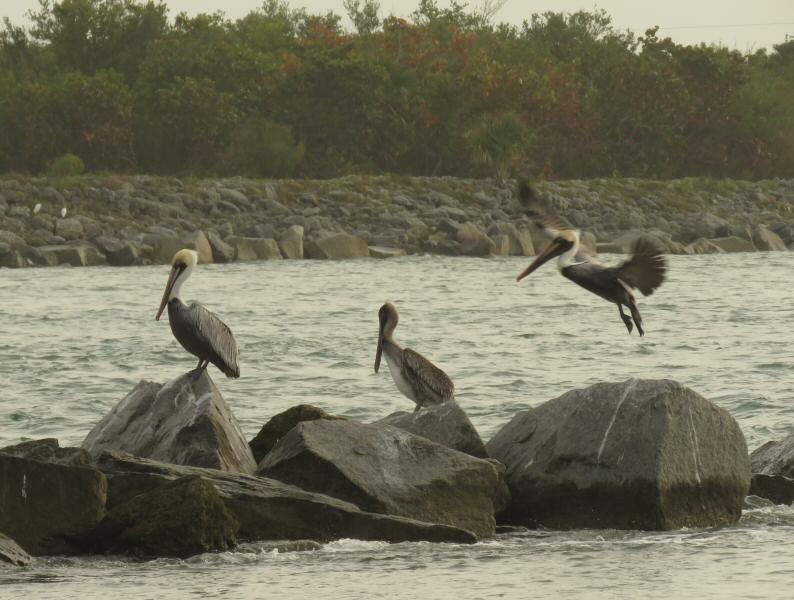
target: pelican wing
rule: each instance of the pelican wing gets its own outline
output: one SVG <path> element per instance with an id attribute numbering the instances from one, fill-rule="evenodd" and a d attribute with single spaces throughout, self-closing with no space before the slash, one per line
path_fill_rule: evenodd
<path id="1" fill-rule="evenodd" d="M 452 399 L 454 395 L 454 384 L 445 373 L 420 354 L 406 347 L 403 352 L 403 370 L 405 371 L 406 379 L 414 385 L 421 396 L 437 398 L 437 402 L 445 402 Z"/>
<path id="2" fill-rule="evenodd" d="M 239 377 L 240 373 L 239 366 L 239 349 L 230 328 L 214 314 L 199 303 L 192 302 L 187 312 L 187 316 L 193 325 L 197 341 L 208 349 L 215 355 L 210 361 L 229 377 Z"/>
<path id="3" fill-rule="evenodd" d="M 634 243 L 633 252 L 630 259 L 614 268 L 614 272 L 621 281 L 633 288 L 638 289 L 646 296 L 651 295 L 664 281 L 666 273 L 666 261 L 663 254 L 663 250 L 658 243 L 647 237 L 640 237 Z"/>
<path id="4" fill-rule="evenodd" d="M 552 238 L 556 237 L 561 229 L 571 229 L 553 210 L 545 201 L 541 199 L 535 190 L 525 181 L 519 182 L 518 192 L 519 202 L 527 215 L 533 222 L 535 226 L 544 231 L 545 234 Z"/>

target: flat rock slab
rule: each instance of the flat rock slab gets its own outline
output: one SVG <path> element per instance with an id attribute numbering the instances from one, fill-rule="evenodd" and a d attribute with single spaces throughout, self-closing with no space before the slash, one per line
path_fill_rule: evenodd
<path id="1" fill-rule="evenodd" d="M 466 414 L 456 401 L 452 400 L 441 404 L 429 405 L 413 412 L 399 411 L 375 422 L 380 425 L 390 425 L 478 458 L 487 458 L 486 448 L 479 434 Z"/>
<path id="2" fill-rule="evenodd" d="M 570 392 L 530 410 L 517 414 L 487 445 L 489 455 L 505 464 L 513 501 L 499 519 L 505 523 L 561 529 L 604 528 L 659 530 L 715 526 L 737 521 L 750 485 L 750 468 L 745 439 L 735 420 L 724 410 L 684 386 L 670 380 L 631 380 L 621 383 L 602 383 Z"/>
<path id="3" fill-rule="evenodd" d="M 343 233 L 338 234 L 333 234 L 320 239 L 309 242 L 305 245 L 304 249 L 306 257 L 312 259 L 341 259 L 369 257 L 370 255 L 368 246 L 365 240 L 356 236 Z"/>
<path id="4" fill-rule="evenodd" d="M 12 539 L 0 532 L 0 565 L 6 563 L 15 566 L 27 566 L 32 560 L 31 556 L 24 550 Z"/>
<path id="5" fill-rule="evenodd" d="M 333 496 L 355 504 L 363 510 L 446 524 L 471 531 L 479 537 L 488 537 L 494 534 L 496 507 L 503 499 L 504 487 L 501 471 L 491 462 L 475 458 L 391 426 L 361 424 L 350 421 L 315 420 L 298 424 L 268 453 L 260 464 L 258 474 L 296 485 L 304 489 Z"/>
<path id="6" fill-rule="evenodd" d="M 152 382 L 142 381 L 95 426 L 82 443 L 82 447 L 95 456 L 105 450 L 116 450 L 169 463 L 213 468 L 231 472 L 252 473 L 256 470 L 256 462 L 236 420 L 206 371 L 196 381 L 189 375 L 181 376 L 164 385 Z"/>
<path id="7" fill-rule="evenodd" d="M 269 478 L 223 472 L 211 469 L 172 465 L 115 452 L 104 452 L 98 457 L 97 466 L 108 478 L 108 507 L 112 508 L 139 494 L 150 491 L 182 477 L 198 475 L 212 483 L 229 511 L 234 515 L 240 525 L 237 535 L 240 540 L 315 540 L 323 542 L 346 538 L 394 543 L 416 541 L 463 543 L 475 543 L 476 537 L 469 531 L 444 525 L 387 515 L 364 512 L 354 505 L 332 497 L 314 493 Z"/>
<path id="8" fill-rule="evenodd" d="M 94 468 L 47 463 L 20 457 L 7 455 L 0 452 L 0 531 L 11 537 L 27 552 L 33 555 L 54 554 L 71 554 L 79 551 L 81 539 L 104 518 L 107 490 L 107 482 L 103 474 Z"/>

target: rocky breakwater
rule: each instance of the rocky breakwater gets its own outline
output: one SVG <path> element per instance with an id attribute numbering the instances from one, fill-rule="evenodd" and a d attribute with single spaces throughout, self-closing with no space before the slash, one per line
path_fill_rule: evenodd
<path id="1" fill-rule="evenodd" d="M 794 501 L 794 433 L 781 440 L 768 442 L 751 453 L 752 483 L 750 494 L 766 498 L 778 504 L 784 504 L 791 505 Z"/>
<path id="2" fill-rule="evenodd" d="M 322 181 L 308 180 L 263 181 L 242 179 L 196 180 L 142 176 L 90 176 L 58 180 L 0 176 L 0 266 L 13 267 L 67 265 L 134 265 L 167 263 L 178 248 L 195 248 L 202 262 L 296 259 L 386 258 L 416 253 L 470 256 L 531 255 L 542 239 L 533 240 L 534 229 L 514 200 L 514 181 L 501 185 L 489 180 L 377 176 L 354 176 Z M 627 252 L 638 234 L 655 235 L 670 253 L 687 254 L 785 250 L 794 243 L 794 180 L 780 180 L 753 182 L 699 179 L 663 181 L 613 179 L 538 183 L 538 189 L 571 224 L 584 230 L 583 242 L 592 252 Z"/>
<path id="3" fill-rule="evenodd" d="M 745 440 L 735 420 L 725 411 L 686 387 L 670 380 L 631 380 L 621 383 L 602 383 L 576 390 L 516 415 L 487 445 L 488 454 L 505 464 L 512 500 L 499 519 L 504 523 L 557 529 L 602 528 L 664 530 L 686 527 L 710 527 L 738 521 L 750 484 L 750 465 Z"/>

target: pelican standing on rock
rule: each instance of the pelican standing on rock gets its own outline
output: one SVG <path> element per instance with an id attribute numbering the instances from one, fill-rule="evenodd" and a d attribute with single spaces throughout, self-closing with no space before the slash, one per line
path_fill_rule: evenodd
<path id="1" fill-rule="evenodd" d="M 185 349 L 198 358 L 198 365 L 190 373 L 196 380 L 211 362 L 228 377 L 236 378 L 240 376 L 238 347 L 231 331 L 216 315 L 197 302 L 186 304 L 180 298 L 181 286 L 189 277 L 198 261 L 198 252 L 184 248 L 174 255 L 170 274 L 156 318 L 158 322 L 167 304 L 170 327 L 174 336 Z"/>
<path id="2" fill-rule="evenodd" d="M 523 182 L 519 186 L 519 199 L 522 205 L 537 227 L 543 230 L 552 240 L 530 265 L 516 277 L 519 281 L 553 258 L 559 256 L 557 265 L 563 276 L 604 299 L 618 305 L 620 316 L 629 332 L 636 326 L 641 337 L 645 334 L 633 290 L 637 289 L 647 296 L 653 293 L 663 282 L 666 274 L 666 264 L 662 249 L 649 238 L 641 237 L 635 241 L 631 258 L 616 266 L 605 266 L 593 257 L 580 251 L 579 230 L 560 225 L 527 183 Z M 630 310 L 631 316 L 624 313 L 624 305 Z"/>
<path id="3" fill-rule="evenodd" d="M 383 354 L 395 384 L 401 393 L 416 403 L 416 411 L 426 405 L 439 404 L 452 400 L 454 396 L 454 384 L 444 372 L 420 354 L 408 348 L 403 349 L 392 337 L 399 320 L 397 310 L 389 301 L 379 309 L 379 332 L 374 369 L 377 374 Z"/>

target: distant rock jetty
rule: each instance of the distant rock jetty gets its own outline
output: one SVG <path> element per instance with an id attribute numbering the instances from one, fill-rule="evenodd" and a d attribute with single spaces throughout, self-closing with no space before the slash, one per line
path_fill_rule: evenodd
<path id="1" fill-rule="evenodd" d="M 201 263 L 283 259 L 387 258 L 415 253 L 466 256 L 532 255 L 541 241 L 513 199 L 514 181 L 500 185 L 490 180 L 385 176 L 352 176 L 327 180 L 175 179 L 168 177 L 100 175 L 61 179 L 0 176 L 0 267 L 50 266 L 137 265 L 168 263 L 176 250 L 185 247 L 198 250 Z M 573 225 L 586 231 L 583 241 L 592 252 L 625 253 L 639 234 L 655 235 L 670 254 L 686 254 L 789 250 L 794 243 L 794 180 L 747 181 L 695 179 L 656 181 L 631 179 L 543 182 L 537 187 Z"/>

